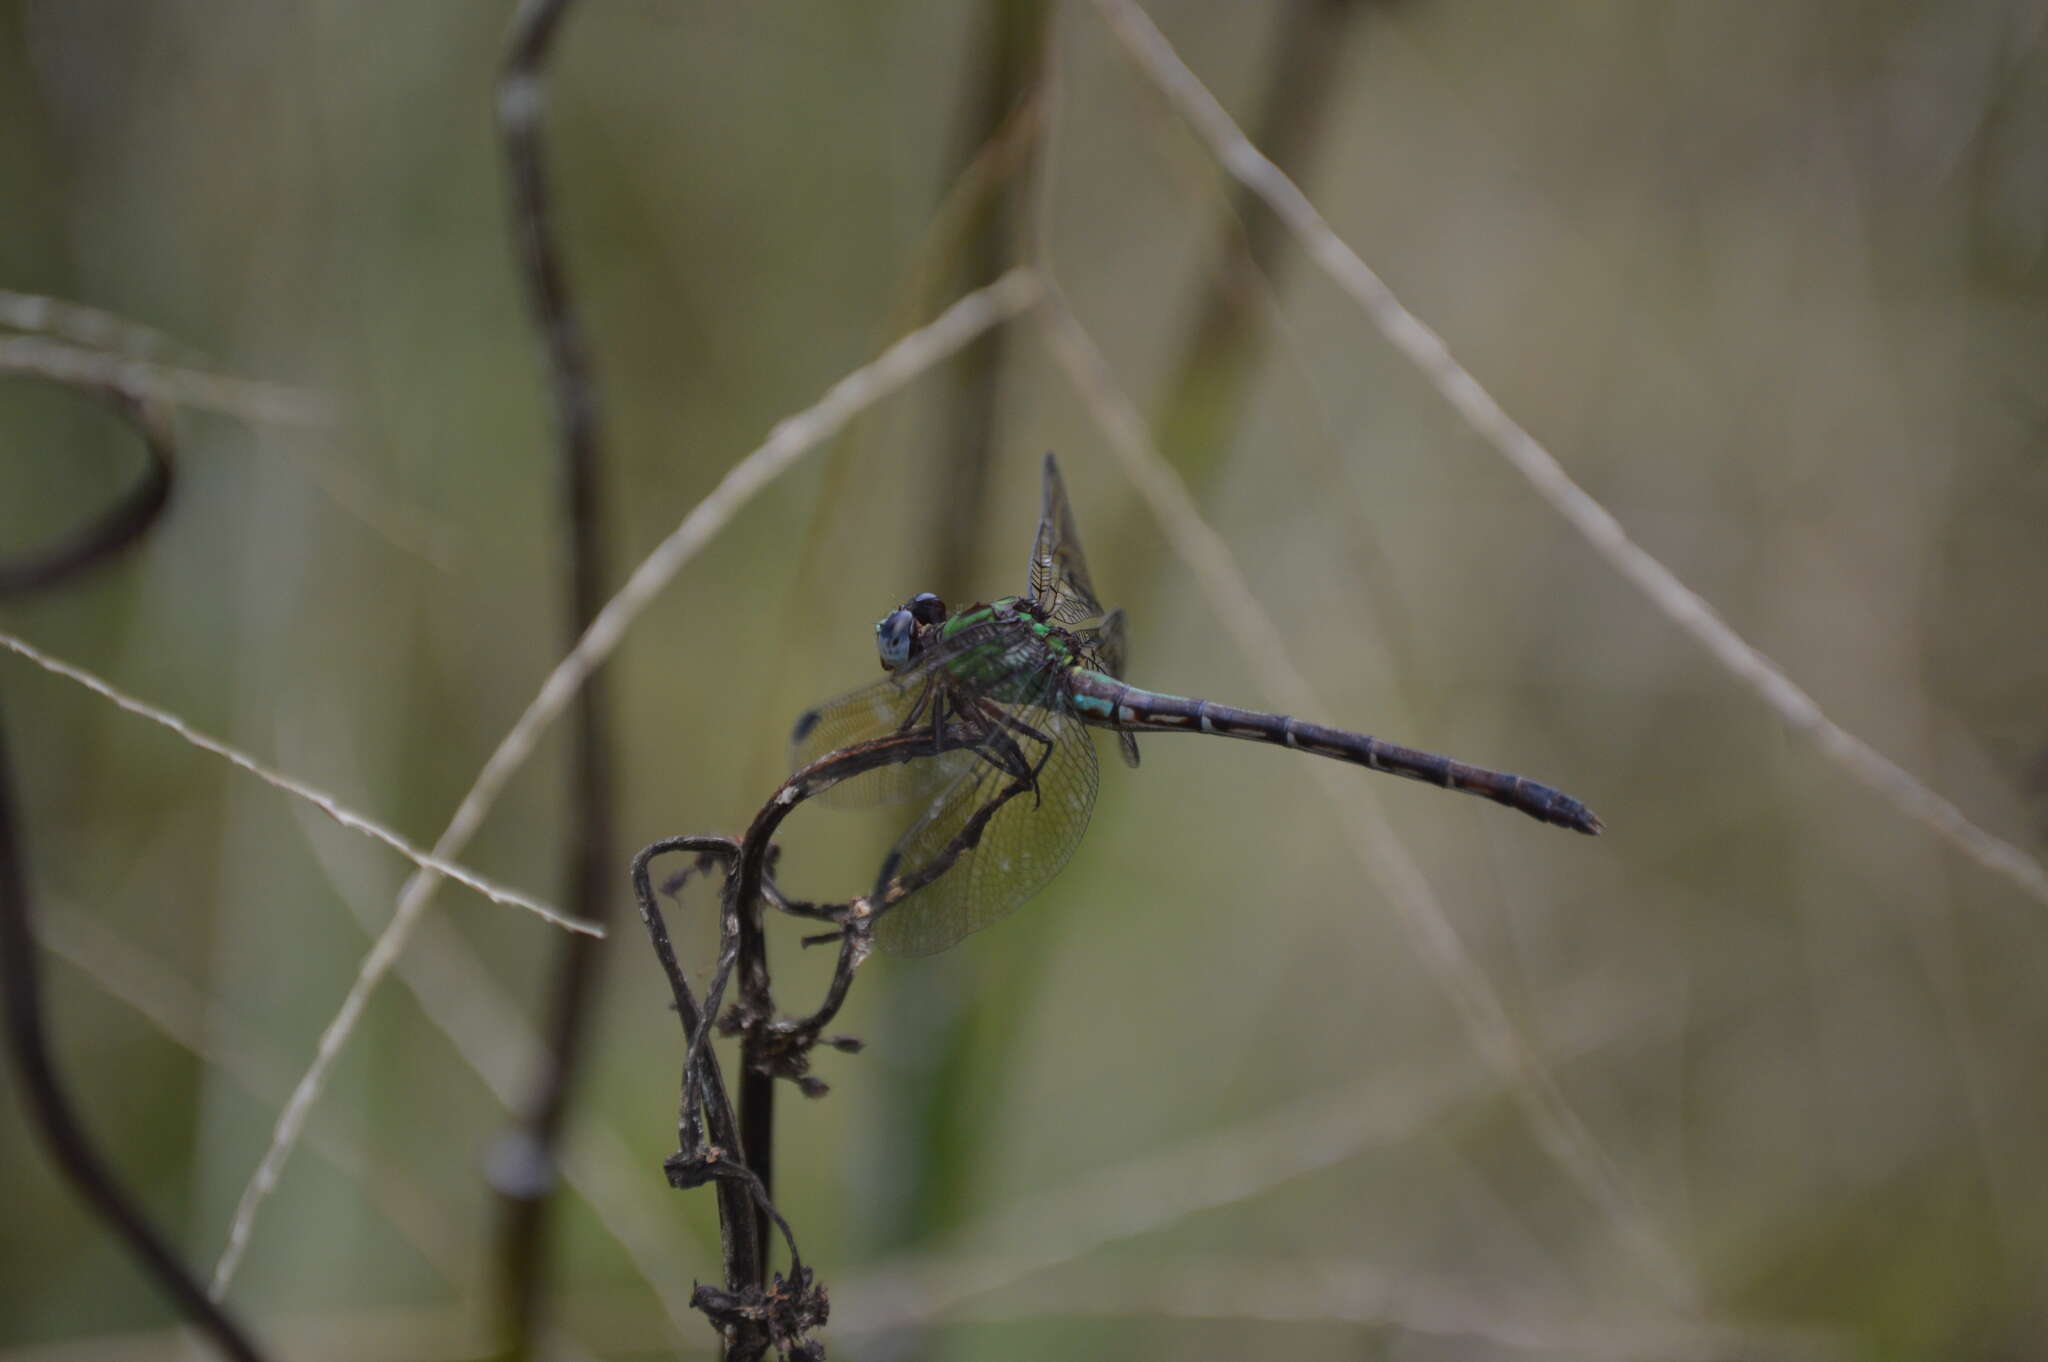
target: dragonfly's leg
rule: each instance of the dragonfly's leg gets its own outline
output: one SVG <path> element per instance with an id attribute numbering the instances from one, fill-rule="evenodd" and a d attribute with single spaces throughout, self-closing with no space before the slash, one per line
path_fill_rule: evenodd
<path id="1" fill-rule="evenodd" d="M 1037 769 L 1026 756 L 1020 744 L 1006 733 L 998 729 L 987 735 L 977 749 L 979 755 L 1004 774 L 1016 780 L 1035 783 Z"/>
<path id="2" fill-rule="evenodd" d="M 932 738 L 935 753 L 957 748 L 979 748 L 993 732 L 973 694 L 957 694 L 949 692 L 941 701 L 933 720 Z M 950 738 L 947 732 L 949 724 L 953 728 Z"/>
<path id="3" fill-rule="evenodd" d="M 933 709 L 936 723 L 937 713 L 943 709 L 941 688 L 934 685 L 925 688 L 919 695 L 897 729 L 897 734 L 908 734 L 922 722 L 927 706 Z"/>
<path id="4" fill-rule="evenodd" d="M 1036 799 L 1038 777 L 1050 760 L 1055 746 L 1054 739 L 1049 735 L 1041 732 L 1011 715 L 1007 716 L 1012 726 L 1040 743 L 1043 749 L 1038 761 L 1032 772 L 1034 795 Z"/>
<path id="5" fill-rule="evenodd" d="M 1026 764 L 1021 748 L 1014 740 L 1005 739 L 1015 752 L 1021 769 L 1009 773 L 1028 781 L 1034 795 L 1034 808 L 1043 799 L 1037 783 L 1054 750 L 1054 739 L 991 702 L 984 702 L 983 711 L 999 729 L 1018 734 L 1040 744 L 1042 749 L 1035 762 Z"/>
<path id="6" fill-rule="evenodd" d="M 981 730 L 971 743 L 977 755 L 1006 776 L 1030 788 L 1035 788 L 1037 776 L 1043 765 L 1042 757 L 1035 765 L 1025 753 L 1021 744 L 1010 734 L 1012 730 L 1021 730 L 1026 736 L 1041 737 L 1035 731 L 1013 719 L 1001 706 L 989 700 L 969 696 L 969 706 L 961 708 L 960 719 L 963 725 L 971 723 Z"/>
<path id="7" fill-rule="evenodd" d="M 1014 729 L 1039 742 L 1043 749 L 1029 775 L 1036 795 L 1038 778 L 1049 761 L 1054 749 L 1054 741 L 1051 737 L 1020 721 L 1013 720 Z"/>

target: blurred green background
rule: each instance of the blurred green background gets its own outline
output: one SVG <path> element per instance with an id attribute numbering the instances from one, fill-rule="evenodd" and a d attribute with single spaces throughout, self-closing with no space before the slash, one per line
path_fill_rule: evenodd
<path id="1" fill-rule="evenodd" d="M 940 958 L 870 963 L 843 1021 L 870 1049 L 818 1057 L 830 1097 L 782 1104 L 778 1200 L 834 1296 L 836 1357 L 2048 1357 L 2048 926 L 2043 910 L 1822 759 L 1585 547 L 1293 247 L 1233 210 L 1216 168 L 1087 6 L 587 2 L 570 19 L 552 81 L 549 161 L 605 403 L 608 572 L 623 577 L 769 428 L 1002 258 L 1038 195 L 1058 276 L 1332 712 L 1314 717 L 1555 781 L 1608 820 L 1592 843 L 1474 801 L 1360 773 L 1683 1278 L 1657 1273 L 1544 1148 L 1367 879 L 1303 759 L 1243 744 L 1155 738 L 1135 774 L 1113 760 L 1081 853 L 1026 911 Z M 1242 122 L 1264 133 L 1339 231 L 1593 495 L 1844 724 L 2033 855 L 2048 855 L 2048 11 L 2039 3 L 1155 3 L 1154 18 Z M 513 266 L 491 92 L 507 3 L 0 2 L 0 288 L 87 303 L 162 330 L 224 371 L 323 394 L 333 418 L 292 423 L 186 409 L 174 507 L 140 550 L 82 585 L 0 609 L 0 624 L 430 842 L 564 646 L 551 420 Z M 620 860 L 658 835 L 737 831 L 777 782 L 794 714 L 875 674 L 871 621 L 917 589 L 964 601 L 1020 589 L 1045 448 L 1059 450 L 1101 595 L 1132 610 L 1135 681 L 1252 705 L 1266 697 L 1028 324 L 917 383 L 751 502 L 639 622 L 608 670 L 619 738 Z M 404 879 L 405 863 L 77 688 L 0 654 L 0 679 L 64 1065 L 108 1150 L 193 1263 L 210 1265 L 280 1105 Z M 230 1299 L 286 1357 L 453 1358 L 485 1352 L 494 1207 L 480 1168 L 520 1080 L 558 936 L 532 919 L 444 887 L 430 932 L 374 1001 L 257 1231 Z M 628 917 L 607 945 L 602 1009 L 575 1110 L 553 1314 L 561 1356 L 658 1357 L 711 1339 L 662 1307 L 719 1273 L 711 1196 L 666 1189 L 680 1043 L 653 960 Z M 0 1128 L 0 1360 L 186 1356 L 167 1308 L 54 1180 L 7 1077 Z M 134 476 L 132 437 L 82 395 L 0 374 L 0 545 L 25 553 Z M 545 899 L 562 894 L 562 739 L 552 734 L 463 861 Z M 997 58 L 1049 21 L 1050 123 L 1025 121 L 980 247 L 959 238 L 963 165 L 1028 82 Z M 804 809 L 784 831 L 786 878 L 799 893 L 866 888 L 890 820 Z M 805 1008 L 830 966 L 775 929 L 782 1001 Z M 995 366 L 985 446 L 968 402 L 978 362 Z M 708 958 L 700 895 L 685 945 Z"/>

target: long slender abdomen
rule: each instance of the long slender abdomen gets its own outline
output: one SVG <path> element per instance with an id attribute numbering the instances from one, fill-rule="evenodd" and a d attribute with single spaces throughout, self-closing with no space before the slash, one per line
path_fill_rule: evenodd
<path id="1" fill-rule="evenodd" d="M 1069 687 L 1076 710 L 1092 724 L 1138 732 L 1197 732 L 1275 744 L 1487 798 L 1546 823 L 1592 835 L 1601 832 L 1602 822 L 1581 802 L 1549 786 L 1519 776 L 1459 762 L 1442 755 L 1401 746 L 1363 734 L 1328 727 L 1280 715 L 1143 690 L 1102 675 L 1078 669 L 1070 674 Z"/>

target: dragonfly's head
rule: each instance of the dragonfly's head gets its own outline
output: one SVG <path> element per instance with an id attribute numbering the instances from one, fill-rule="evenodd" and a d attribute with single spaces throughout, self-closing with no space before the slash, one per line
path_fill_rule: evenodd
<path id="1" fill-rule="evenodd" d="M 922 651 L 929 632 L 944 622 L 947 610 L 942 600 L 933 593 L 920 593 L 876 623 L 877 643 L 882 667 L 889 671 L 899 670 L 910 664 Z"/>

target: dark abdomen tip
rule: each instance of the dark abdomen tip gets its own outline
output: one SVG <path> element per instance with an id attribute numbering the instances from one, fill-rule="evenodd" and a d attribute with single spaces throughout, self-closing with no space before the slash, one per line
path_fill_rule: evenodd
<path id="1" fill-rule="evenodd" d="M 1604 825 L 1601 819 L 1583 804 L 1568 797 L 1561 797 L 1559 803 L 1550 813 L 1547 820 L 1583 834 L 1597 836 L 1603 831 Z"/>

